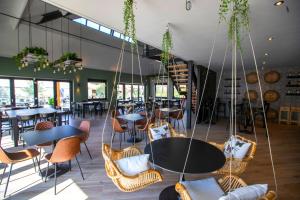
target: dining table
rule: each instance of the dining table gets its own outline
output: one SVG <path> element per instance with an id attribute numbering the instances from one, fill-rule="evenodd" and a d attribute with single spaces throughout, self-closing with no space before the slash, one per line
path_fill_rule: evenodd
<path id="1" fill-rule="evenodd" d="M 130 138 L 126 141 L 134 144 L 142 141 L 142 139 L 137 137 L 136 135 L 135 124 L 138 121 L 145 119 L 145 116 L 142 115 L 137 113 L 131 113 L 133 114 L 129 114 L 117 116 L 117 118 L 122 119 L 129 122 L 133 123 L 133 133 L 132 133 Z"/>
<path id="2" fill-rule="evenodd" d="M 146 145 L 144 150 L 145 154 L 150 154 L 149 160 L 153 165 L 170 172 L 175 173 L 179 175 L 181 180 L 185 180 L 184 174 L 195 174 L 208 173 L 213 172 L 221 168 L 225 163 L 226 159 L 223 152 L 214 146 L 204 141 L 195 139 L 179 137 L 170 137 L 156 140 Z M 162 190 L 159 196 L 159 200 L 178 200 L 179 195 L 175 189 L 175 185 L 172 185 Z M 189 155 L 188 152 L 190 141 L 191 143 Z"/>
<path id="3" fill-rule="evenodd" d="M 45 143 L 52 142 L 53 142 L 53 147 L 54 149 L 56 143 L 61 139 L 71 137 L 78 136 L 82 136 L 85 132 L 79 129 L 69 125 L 65 125 L 63 126 L 59 126 L 44 130 L 37 130 L 25 132 L 21 134 L 23 139 L 25 142 L 27 146 L 33 146 Z M 57 170 L 57 176 L 59 176 L 69 171 L 70 166 L 65 166 L 67 165 L 59 164 Z M 54 173 L 54 169 L 50 168 L 48 171 L 48 175 L 52 174 Z M 40 175 L 43 177 L 46 175 L 46 170 L 42 170 Z"/>
<path id="4" fill-rule="evenodd" d="M 36 115 L 43 114 L 56 113 L 58 117 L 58 124 L 56 125 L 61 126 L 62 124 L 62 114 L 65 113 L 65 112 L 61 110 L 57 110 L 53 108 L 35 108 L 33 109 L 25 109 L 11 110 L 7 110 L 5 111 L 5 115 L 11 120 L 12 132 L 11 137 L 12 135 L 12 139 L 14 142 L 14 146 L 16 147 L 18 146 L 19 136 L 19 129 L 17 116 L 23 116 Z"/>

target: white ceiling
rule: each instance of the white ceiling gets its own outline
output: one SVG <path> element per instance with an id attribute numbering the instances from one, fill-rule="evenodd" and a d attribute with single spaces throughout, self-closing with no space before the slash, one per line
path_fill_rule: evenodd
<path id="1" fill-rule="evenodd" d="M 185 0 L 136 0 L 136 7 L 135 11 L 136 19 L 136 30 L 138 40 L 159 48 L 161 45 L 162 36 L 169 22 L 174 45 L 173 50 L 174 54 L 186 60 L 193 60 L 195 63 L 207 66 L 214 36 L 217 32 L 217 38 L 215 52 L 212 62 L 214 68 L 220 67 L 223 59 L 226 45 L 226 27 L 224 24 L 219 27 L 219 31 L 217 31 L 218 13 L 218 0 L 192 0 L 192 7 L 191 11 L 185 11 Z M 251 32 L 257 57 L 258 64 L 261 65 L 266 60 L 267 66 L 276 67 L 300 66 L 300 62 L 299 58 L 300 54 L 300 4 L 299 0 L 286 0 L 284 6 L 274 7 L 274 0 L 249 0 L 250 4 Z M 44 0 L 47 2 L 76 14 L 120 31 L 124 29 L 122 20 L 123 10 L 123 0 L 115 0 L 111 1 L 103 0 Z M 253 67 L 253 59 L 251 55 L 249 39 L 245 37 L 243 43 L 245 62 L 247 67 Z M 273 36 L 274 40 L 271 42 L 266 41 L 269 36 Z M 226 64 L 230 67 L 230 55 Z M 267 57 L 263 56 L 266 51 L 270 55 Z M 285 5 L 289 7 L 290 13 L 287 12 Z"/>

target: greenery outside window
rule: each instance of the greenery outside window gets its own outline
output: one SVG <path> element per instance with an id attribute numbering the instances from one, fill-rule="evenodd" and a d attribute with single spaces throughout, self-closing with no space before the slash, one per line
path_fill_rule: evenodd
<path id="1" fill-rule="evenodd" d="M 156 84 L 155 87 L 155 97 L 166 98 L 167 98 L 168 94 L 167 96 L 168 92 L 168 85 L 166 84 Z"/>

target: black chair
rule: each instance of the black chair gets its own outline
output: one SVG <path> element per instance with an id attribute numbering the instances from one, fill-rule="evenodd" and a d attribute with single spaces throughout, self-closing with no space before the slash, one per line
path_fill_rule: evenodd
<path id="1" fill-rule="evenodd" d="M 82 109 L 80 105 L 75 102 L 73 102 L 72 101 L 71 106 L 72 117 L 75 118 L 75 117 L 77 113 L 78 117 L 82 116 Z"/>
<path id="2" fill-rule="evenodd" d="M 264 115 L 267 116 L 268 111 L 270 107 L 270 103 L 269 103 L 266 101 L 264 101 L 264 107 L 265 113 L 263 112 L 263 108 L 257 108 L 254 112 L 254 121 L 256 121 L 257 116 L 260 116 L 262 118 L 263 124 L 263 128 L 267 127 L 266 126 L 264 118 Z"/>
<path id="3" fill-rule="evenodd" d="M 101 103 L 100 101 L 96 103 L 95 106 L 95 110 L 96 114 L 100 114 L 102 117 L 103 111 L 103 106 L 102 101 Z"/>
<path id="4" fill-rule="evenodd" d="M 27 132 L 25 131 L 30 131 L 34 130 L 35 124 L 36 126 L 37 116 L 35 115 L 18 115 L 17 117 L 19 129 L 19 132 L 22 133 Z M 24 140 L 22 140 L 21 135 L 22 134 L 19 134 L 19 140 L 20 140 L 23 141 L 23 147 L 25 146 L 24 141 Z"/>

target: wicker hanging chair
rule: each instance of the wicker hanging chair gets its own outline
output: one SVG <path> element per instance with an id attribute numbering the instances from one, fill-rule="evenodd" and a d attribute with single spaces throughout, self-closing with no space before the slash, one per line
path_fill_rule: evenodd
<path id="1" fill-rule="evenodd" d="M 164 179 L 162 178 L 161 173 L 153 169 L 150 169 L 137 175 L 133 176 L 129 176 L 125 175 L 119 170 L 114 161 L 124 158 L 139 155 L 141 154 L 141 152 L 138 148 L 134 147 L 129 147 L 122 150 L 117 150 L 111 149 L 111 147 L 107 144 L 103 144 L 102 148 L 102 152 L 104 160 L 105 160 L 105 169 L 108 176 L 119 189 L 124 192 L 132 192 L 137 191 L 155 183 L 160 182 Z"/>
<path id="2" fill-rule="evenodd" d="M 225 193 L 229 192 L 229 190 L 231 190 L 246 186 L 248 185 L 240 178 L 236 176 L 232 175 L 226 175 L 218 180 L 218 182 L 220 186 Z M 181 200 L 192 200 L 187 190 L 183 184 L 179 183 L 178 182 L 175 186 L 175 189 L 179 194 L 181 198 Z M 259 198 L 258 200 L 275 200 L 277 197 L 276 193 L 273 191 L 268 191 L 265 196 Z M 203 200 L 199 198 L 198 200 Z"/>
<path id="3" fill-rule="evenodd" d="M 256 152 L 256 146 L 257 146 L 256 142 L 254 142 L 243 137 L 236 135 L 236 138 L 248 143 L 251 143 L 251 145 L 246 155 L 243 159 L 227 158 L 225 163 L 223 167 L 214 173 L 221 174 L 228 174 L 239 175 L 243 173 L 245 171 L 248 164 L 254 157 Z M 213 142 L 208 142 L 211 144 L 215 146 L 221 150 L 222 151 L 224 151 L 225 143 L 224 144 L 220 144 Z"/>
<path id="4" fill-rule="evenodd" d="M 157 122 L 159 123 L 155 123 L 149 124 L 147 133 L 148 133 L 149 140 L 150 142 L 154 141 L 152 134 L 150 130 L 150 128 L 156 128 L 164 125 L 168 125 L 170 132 L 171 137 L 187 137 L 183 134 L 177 133 L 171 124 L 167 122 Z"/>

